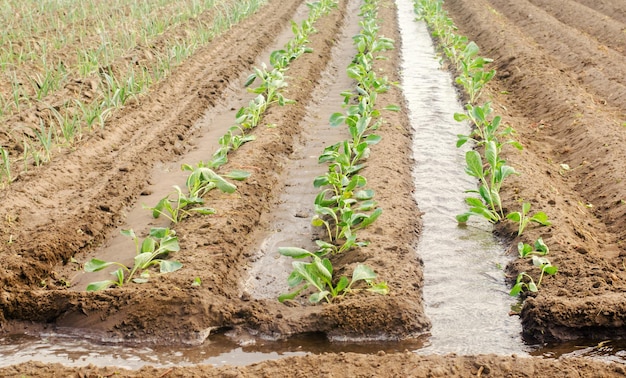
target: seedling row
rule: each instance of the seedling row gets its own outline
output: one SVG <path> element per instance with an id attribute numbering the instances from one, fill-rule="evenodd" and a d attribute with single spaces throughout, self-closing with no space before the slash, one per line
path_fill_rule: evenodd
<path id="1" fill-rule="evenodd" d="M 471 141 L 476 148 L 466 152 L 466 163 L 465 172 L 478 180 L 478 190 L 470 189 L 465 192 L 478 195 L 465 198 L 470 210 L 456 217 L 458 222 L 464 224 L 473 216 L 481 217 L 494 224 L 507 220 L 517 224 L 517 236 L 521 237 L 525 229 L 531 222 L 543 226 L 552 225 L 546 214 L 541 211 L 530 213 L 531 204 L 520 199 L 521 210 L 504 213 L 500 194 L 501 188 L 507 177 L 520 174 L 503 159 L 502 149 L 506 146 L 513 146 L 521 151 L 522 145 L 512 138 L 515 132 L 510 126 L 503 127 L 501 115 L 495 115 L 490 102 L 480 103 L 481 94 L 485 86 L 496 74 L 495 69 L 486 69 L 491 60 L 479 55 L 479 47 L 472 41 L 468 41 L 467 37 L 457 34 L 455 25 L 443 9 L 441 0 L 415 0 L 414 4 L 417 17 L 427 23 L 433 36 L 437 39 L 439 46 L 457 74 L 455 81 L 464 92 L 467 101 L 465 105 L 466 113 L 455 113 L 455 119 L 460 122 L 468 121 L 474 126 L 470 135 L 458 135 L 457 148 Z M 550 263 L 547 257 L 549 250 L 540 236 L 532 245 L 526 244 L 521 240 L 518 244 L 518 253 L 520 258 L 531 258 L 532 264 L 539 272 L 539 277 L 536 281 L 530 273 L 522 272 L 517 275 L 514 285 L 510 292 L 511 296 L 517 296 L 525 291 L 536 292 L 542 281 L 545 274 L 555 275 L 559 269 Z"/>
<path id="2" fill-rule="evenodd" d="M 263 64 L 251 73 L 245 83 L 249 92 L 257 95 L 248 105 L 240 108 L 236 114 L 234 124 L 219 140 L 219 147 L 208 162 L 201 161 L 194 165 L 184 164 L 182 170 L 190 172 L 186 181 L 186 191 L 174 185 L 174 192 L 161 199 L 155 206 L 143 206 L 151 211 L 154 218 L 165 217 L 175 225 L 185 218 L 194 214 L 209 215 L 217 213 L 215 209 L 204 206 L 204 197 L 215 188 L 227 194 L 235 192 L 237 187 L 226 179 L 242 181 L 249 177 L 251 173 L 240 170 L 233 170 L 227 173 L 217 173 L 228 161 L 228 154 L 240 148 L 244 143 L 254 141 L 255 137 L 250 133 L 260 124 L 263 115 L 271 105 L 283 106 L 293 102 L 284 97 L 282 91 L 287 85 L 285 74 L 291 62 L 303 54 L 313 51 L 307 45 L 309 35 L 316 31 L 313 26 L 316 21 L 336 7 L 336 2 L 331 0 L 323 0 L 309 4 L 309 16 L 299 25 L 292 21 L 291 26 L 294 37 L 288 41 L 284 48 L 273 52 L 270 57 L 271 71 Z M 120 266 L 112 274 L 116 279 L 94 282 L 87 286 L 87 291 L 95 291 L 102 290 L 114 285 L 119 286 L 129 282 L 142 283 L 148 282 L 150 275 L 150 266 L 157 265 L 160 273 L 170 273 L 182 268 L 181 262 L 166 260 L 170 253 L 179 251 L 178 239 L 174 230 L 170 228 L 152 228 L 148 236 L 140 243 L 133 230 L 123 230 L 122 234 L 131 237 L 135 242 L 135 255 L 133 267 L 127 267 L 121 263 L 104 261 L 96 258 L 86 263 L 84 268 L 86 272 L 95 272 L 111 266 Z M 259 84 L 255 89 L 249 87 L 258 80 Z M 201 280 L 197 277 L 193 284 L 200 284 Z M 136 272 L 139 276 L 134 278 Z"/>

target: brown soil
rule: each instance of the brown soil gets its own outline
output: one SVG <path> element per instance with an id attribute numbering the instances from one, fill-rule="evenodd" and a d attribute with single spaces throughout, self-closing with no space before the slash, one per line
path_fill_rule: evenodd
<path id="1" fill-rule="evenodd" d="M 625 6 L 619 1 L 565 3 L 551 0 L 510 2 L 497 0 L 479 1 L 447 1 L 447 8 L 461 31 L 480 46 L 484 55 L 493 59 L 498 75 L 491 88 L 490 97 L 499 113 L 519 132 L 518 138 L 526 147 L 522 153 L 510 152 L 506 158 L 523 174 L 505 189 L 509 209 L 518 207 L 518 200 L 530 201 L 535 209 L 544 209 L 554 223 L 550 228 L 529 230 L 524 237 L 526 243 L 541 235 L 550 248 L 551 261 L 559 267 L 559 275 L 543 282 L 539 293 L 526 299 L 521 315 L 525 335 L 538 340 L 562 340 L 579 337 L 623 337 L 626 331 L 624 293 L 626 289 L 626 186 L 623 181 L 626 135 L 626 68 L 624 64 L 626 40 Z M 520 260 L 508 268 L 513 274 L 529 269 L 528 262 Z M 502 226 L 501 233 L 508 237 L 513 230 Z"/>
<path id="2" fill-rule="evenodd" d="M 240 377 L 384 377 L 617 377 L 621 377 L 626 373 L 626 369 L 620 365 L 608 365 L 581 359 L 549 360 L 488 355 L 484 356 L 418 356 L 410 352 L 394 354 L 381 353 L 377 355 L 365 355 L 350 353 L 328 354 L 317 356 L 291 357 L 275 361 L 270 361 L 243 367 L 221 367 L 200 366 L 192 369 L 184 368 L 160 369 L 146 368 L 136 371 L 129 371 L 117 368 L 100 368 L 90 367 L 69 369 L 57 364 L 23 364 L 0 370 L 0 374 L 9 377 L 29 376 L 106 377 L 110 376 L 125 377 Z"/>
<path id="3" fill-rule="evenodd" d="M 233 153 L 224 171 L 245 167 L 254 171 L 233 195 L 213 194 L 206 200 L 220 212 L 216 216 L 188 218 L 176 225 L 182 247 L 176 256 L 185 266 L 178 272 L 154 278 L 150 285 L 132 285 L 91 294 L 66 285 L 72 257 L 81 263 L 125 221 L 126 212 L 150 189 L 150 171 L 157 163 L 171 161 L 188 149 L 195 123 L 204 112 L 220 105 L 229 83 L 247 72 L 292 16 L 302 1 L 271 1 L 260 12 L 198 52 L 164 82 L 109 121 L 103 131 L 86 137 L 76 148 L 23 176 L 2 193 L 0 235 L 2 260 L 0 310 L 1 329 L 14 333 L 26 325 L 32 328 L 72 327 L 94 338 L 162 344 L 201 344 L 212 330 L 235 329 L 279 337 L 317 331 L 331 336 L 408 339 L 428 331 L 430 324 L 423 311 L 421 262 L 413 252 L 420 228 L 419 212 L 411 193 L 411 132 L 405 113 L 387 114 L 379 133 L 383 137 L 363 172 L 385 213 L 363 235 L 371 244 L 332 261 L 346 275 L 359 262 L 374 266 L 380 278 L 387 281 L 392 292 L 387 296 L 361 293 L 323 305 L 258 300 L 242 294 L 240 288 L 258 241 L 256 231 L 268 227 L 262 216 L 277 204 L 295 141 L 301 138 L 306 106 L 328 60 L 333 42 L 343 23 L 347 1 L 318 23 L 310 44 L 314 51 L 295 61 L 289 70 L 288 96 L 297 104 L 272 108 L 263 120 L 277 128 L 258 127 L 255 140 Z M 560 268 L 557 276 L 544 279 L 539 293 L 526 298 L 521 315 L 525 334 L 540 341 L 581 337 L 624 336 L 626 272 L 622 257 L 626 255 L 626 187 L 623 183 L 626 104 L 624 53 L 625 12 L 620 0 L 564 2 L 550 1 L 448 0 L 446 6 L 461 32 L 477 42 L 485 56 L 492 58 L 499 74 L 486 93 L 526 147 L 522 153 L 508 151 L 507 160 L 523 175 L 504 188 L 506 207 L 515 208 L 520 197 L 547 212 L 554 226 L 528 229 L 523 239 L 527 242 L 541 235 L 550 247 L 551 261 Z M 342 353 L 288 358 L 240 368 L 203 366 L 165 370 L 145 368 L 137 372 L 121 372 L 122 376 L 512 376 L 623 376 L 624 367 L 577 359 L 551 360 L 495 356 L 417 356 L 412 353 L 365 355 Z M 31 363 L 0 369 L 0 376 L 108 376 L 120 371 L 115 368 L 65 368 L 59 365 Z M 384 1 L 380 11 L 382 35 L 399 40 L 392 1 Z M 391 59 L 377 63 L 384 74 L 398 81 L 398 50 L 385 53 Z M 403 102 L 399 88 L 378 97 L 379 106 Z M 512 246 L 518 243 L 513 229 L 505 225 L 497 230 Z M 516 261 L 508 269 L 512 276 L 521 270 L 537 273 L 523 261 Z M 191 286 L 194 276 L 202 279 L 201 287 Z"/>

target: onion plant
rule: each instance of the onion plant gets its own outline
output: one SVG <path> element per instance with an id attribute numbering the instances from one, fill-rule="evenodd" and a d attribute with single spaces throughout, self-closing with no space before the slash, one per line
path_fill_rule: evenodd
<path id="1" fill-rule="evenodd" d="M 58 110 L 64 122 L 56 126 L 63 137 L 62 143 L 70 145 L 79 138 L 84 128 L 90 131 L 96 123 L 103 127 L 107 116 L 133 98 L 138 99 L 153 83 L 166 77 L 173 67 L 221 33 L 258 10 L 267 0 L 240 0 L 227 6 L 223 0 L 208 0 L 194 1 L 192 7 L 186 2 L 162 0 L 161 5 L 123 0 L 113 3 L 88 1 L 89 5 L 75 6 L 76 0 L 57 3 L 59 7 L 50 12 L 39 13 L 21 3 L 10 8 L 20 13 L 19 23 L 11 24 L 0 32 L 0 72 L 6 72 L 7 83 L 4 87 L 11 87 L 11 93 L 0 93 L 0 122 L 13 113 L 21 112 L 33 106 L 36 100 L 44 102 L 70 83 L 92 83 L 88 98 L 71 98 Z M 28 158 L 41 165 L 51 159 L 52 145 L 37 146 L 40 140 L 23 141 L 28 147 Z M 148 46 L 151 52 L 147 61 L 127 64 L 127 57 Z M 212 10 L 221 21 L 206 25 L 197 19 L 200 14 Z M 182 40 L 171 36 L 175 30 L 185 27 L 185 23 L 192 24 Z M 57 54 L 71 55 L 60 64 Z M 26 62 L 35 67 L 27 72 L 23 69 Z M 83 25 L 97 25 L 98 27 L 85 29 Z M 21 143 L 22 135 L 13 135 Z M 14 20 L 13 16 L 1 19 Z M 11 156 L 12 164 L 17 157 Z"/>

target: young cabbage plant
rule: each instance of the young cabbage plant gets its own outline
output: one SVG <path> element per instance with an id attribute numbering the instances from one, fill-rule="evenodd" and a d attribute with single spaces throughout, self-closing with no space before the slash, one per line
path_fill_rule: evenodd
<path id="1" fill-rule="evenodd" d="M 518 236 L 522 235 L 523 231 L 530 222 L 534 222 L 543 226 L 550 226 L 551 222 L 548 220 L 547 215 L 543 212 L 536 212 L 533 216 L 527 217 L 531 207 L 531 203 L 522 203 L 522 212 L 512 212 L 507 214 L 506 218 L 518 224 Z"/>
<path id="2" fill-rule="evenodd" d="M 330 302 L 337 297 L 358 291 L 359 289 L 354 289 L 353 285 L 360 281 L 365 282 L 370 286 L 365 290 L 383 295 L 388 293 L 388 288 L 385 282 L 375 283 L 376 275 L 372 269 L 365 265 L 357 265 L 354 270 L 351 279 L 343 275 L 336 283 L 333 283 L 333 269 L 332 264 L 329 259 L 321 257 L 304 249 L 293 247 L 278 248 L 281 255 L 299 259 L 309 258 L 313 261 L 308 262 L 300 261 L 294 261 L 292 265 L 294 269 L 287 280 L 291 288 L 297 287 L 297 289 L 289 293 L 279 296 L 279 301 L 282 302 L 293 299 L 309 287 L 313 287 L 317 291 L 309 296 L 310 303 L 318 303 L 323 300 Z"/>
<path id="3" fill-rule="evenodd" d="M 495 141 L 497 147 L 501 149 L 504 144 L 509 144 L 519 150 L 523 149 L 522 145 L 513 139 L 508 139 L 503 143 L 498 139 L 508 138 L 515 133 L 514 129 L 510 126 L 500 131 L 500 125 L 502 120 L 501 116 L 495 116 L 491 118 L 492 109 L 489 101 L 481 106 L 469 104 L 466 105 L 466 113 L 455 113 L 454 118 L 457 122 L 469 120 L 475 127 L 469 135 L 465 135 L 461 134 L 457 135 L 458 139 L 456 145 L 460 147 L 470 140 L 474 142 L 478 147 L 490 141 Z"/>
<path id="4" fill-rule="evenodd" d="M 541 237 L 535 241 L 534 246 L 520 242 L 518 244 L 518 253 L 520 258 L 532 257 L 533 256 L 544 256 L 548 254 L 549 250 L 548 246 L 544 242 Z"/>
<path id="5" fill-rule="evenodd" d="M 466 153 L 466 173 L 471 176 L 479 179 L 479 190 L 468 190 L 467 193 L 476 193 L 480 195 L 480 198 L 468 197 L 466 201 L 470 207 L 468 212 L 461 214 L 456 217 L 459 223 L 466 223 L 470 216 L 476 215 L 482 216 L 492 223 L 498 223 L 504 216 L 502 210 L 502 206 L 499 192 L 503 181 L 509 176 L 517 173 L 513 167 L 506 165 L 504 160 L 499 157 L 498 150 L 495 141 L 491 141 L 486 144 L 485 156 L 487 164 L 483 165 L 483 161 L 480 155 L 477 151 L 471 150 Z"/>
<path id="6" fill-rule="evenodd" d="M 138 238 L 132 229 L 120 231 L 122 234 L 132 238 L 135 244 L 136 252 L 132 268 L 118 262 L 108 262 L 94 258 L 85 264 L 84 269 L 87 272 L 96 272 L 111 266 L 118 266 L 119 268 L 111 273 L 116 278 L 113 280 L 107 280 L 90 283 L 85 290 L 90 291 L 97 291 L 105 289 L 112 286 L 122 286 L 130 282 L 140 283 L 144 283 L 148 282 L 150 277 L 149 268 L 158 265 L 160 273 L 167 273 L 179 270 L 183 265 L 177 261 L 164 260 L 169 253 L 179 251 L 178 239 L 174 230 L 167 228 L 152 228 L 148 236 L 140 243 Z M 134 276 L 140 271 L 140 277 Z"/>
<path id="7" fill-rule="evenodd" d="M 143 207 L 152 211 L 153 218 L 158 218 L 162 215 L 164 216 L 174 223 L 178 223 L 184 218 L 191 215 L 193 213 L 197 213 L 205 215 L 215 214 L 215 210 L 207 207 L 198 207 L 186 209 L 190 206 L 199 205 L 204 203 L 203 199 L 199 197 L 187 197 L 178 186 L 174 186 L 175 191 L 169 194 L 158 202 L 156 206 L 152 207 L 144 205 Z M 175 197 L 174 199 L 170 199 L 170 198 L 173 193 Z"/>
<path id="8" fill-rule="evenodd" d="M 515 285 L 513 287 L 510 292 L 510 296 L 516 296 L 526 290 L 533 292 L 537 292 L 540 285 L 545 274 L 554 275 L 558 272 L 558 268 L 552 265 L 548 259 L 544 257 L 532 256 L 533 265 L 540 268 L 541 270 L 540 276 L 536 284 L 532 277 L 525 272 L 518 274 Z"/>
<path id="9" fill-rule="evenodd" d="M 229 182 L 224 178 L 227 178 L 238 181 L 242 181 L 249 177 L 251 173 L 240 170 L 235 170 L 223 175 L 219 175 L 212 170 L 213 162 L 206 163 L 200 162 L 193 166 L 186 164 L 182 165 L 182 170 L 191 172 L 187 179 L 186 185 L 191 197 L 201 197 L 210 191 L 216 188 L 225 193 L 234 193 L 238 187 Z"/>

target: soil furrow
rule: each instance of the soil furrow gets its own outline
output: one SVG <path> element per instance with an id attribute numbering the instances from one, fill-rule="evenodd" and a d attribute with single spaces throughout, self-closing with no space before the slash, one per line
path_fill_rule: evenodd
<path id="1" fill-rule="evenodd" d="M 626 67 L 623 63 L 624 59 L 623 51 L 612 50 L 598 43 L 595 35 L 590 36 L 580 31 L 581 27 L 579 22 L 574 25 L 564 24 L 552 16 L 544 9 L 545 3 L 536 6 L 528 1 L 519 1 L 512 4 L 508 1 L 492 0 L 491 4 L 499 13 L 510 19 L 510 23 L 524 30 L 525 36 L 532 38 L 547 54 L 543 57 L 549 62 L 557 61 L 561 64 L 549 63 L 563 72 L 567 72 L 593 95 L 598 102 L 605 102 L 612 106 L 619 108 L 626 108 Z M 592 18 L 580 8 L 584 15 L 583 19 Z M 574 12 L 578 9 L 569 8 Z M 617 44 L 621 37 L 617 37 Z"/>
<path id="2" fill-rule="evenodd" d="M 217 40 L 178 69 L 167 82 L 155 88 L 151 94 L 141 99 L 140 105 L 130 106 L 109 122 L 106 130 L 90 137 L 73 151 L 54 159 L 52 163 L 34 170 L 2 194 L 11 200 L 2 201 L 0 212 L 3 216 L 2 238 L 13 243 L 2 243 L 2 252 L 7 256 L 1 278 L 6 287 L 21 287 L 13 280 L 18 279 L 28 285 L 37 284 L 50 277 L 50 266 L 62 261 L 66 262 L 83 249 L 100 243 L 110 230 L 123 218 L 125 207 L 135 200 L 145 185 L 153 163 L 174 157 L 181 147 L 181 141 L 188 137 L 194 121 L 201 116 L 207 106 L 220 101 L 220 96 L 231 78 L 237 76 L 241 70 L 249 70 L 255 58 L 272 39 L 273 35 L 289 20 L 300 2 L 294 1 L 288 4 L 272 2 L 253 17 Z"/>
<path id="3" fill-rule="evenodd" d="M 626 7 L 623 2 L 616 1 L 610 0 L 576 0 L 576 2 L 582 4 L 591 9 L 597 10 L 603 14 L 608 17 L 616 20 L 623 23 L 626 23 Z"/>
<path id="4" fill-rule="evenodd" d="M 621 262 L 624 251 L 626 208 L 622 201 L 626 194 L 619 172 L 623 170 L 625 134 L 620 124 L 626 109 L 621 103 L 614 108 L 598 103 L 573 74 L 554 61 L 548 51 L 534 43 L 536 35 L 549 32 L 541 30 L 542 26 L 526 20 L 527 14 L 519 10 L 508 13 L 520 15 L 510 18 L 500 17 L 489 11 L 489 4 L 498 3 L 498 11 L 504 11 L 504 5 L 498 1 L 471 2 L 467 1 L 452 1 L 447 3 L 451 15 L 462 32 L 478 43 L 484 55 L 493 58 L 498 74 L 489 94 L 495 107 L 519 133 L 518 138 L 526 147 L 522 153 L 507 153 L 507 160 L 523 174 L 504 189 L 506 206 L 512 211 L 518 206 L 518 200 L 530 201 L 537 210 L 546 210 L 554 225 L 546 230 L 540 229 L 527 231 L 526 243 L 541 235 L 551 248 L 551 261 L 559 267 L 559 275 L 543 283 L 540 291 L 526 299 L 522 317 L 526 335 L 540 339 L 565 339 L 573 337 L 599 335 L 603 326 L 617 333 L 626 318 L 612 312 L 601 318 L 592 316 L 601 308 L 620 306 L 612 294 L 625 291 L 626 272 Z M 578 32 L 557 34 L 550 33 L 549 47 L 577 37 Z M 526 260 L 518 260 L 509 267 L 512 274 L 531 269 Z M 503 225 L 500 233 L 512 237 L 515 231 Z"/>
<path id="5" fill-rule="evenodd" d="M 626 55 L 626 43 L 625 22 L 614 20 L 594 9 L 584 5 L 573 2 L 567 7 L 563 7 L 561 2 L 553 0 L 530 0 L 534 5 L 542 9 L 557 19 L 565 25 L 577 29 L 598 41 L 600 51 L 605 46 L 623 55 Z M 585 14 L 584 18 L 579 17 L 581 14 Z"/>

